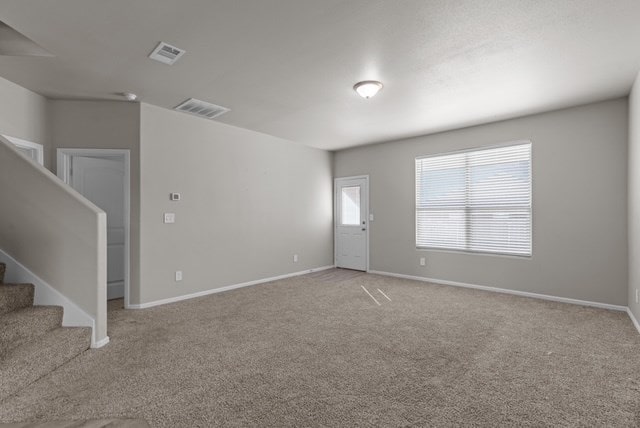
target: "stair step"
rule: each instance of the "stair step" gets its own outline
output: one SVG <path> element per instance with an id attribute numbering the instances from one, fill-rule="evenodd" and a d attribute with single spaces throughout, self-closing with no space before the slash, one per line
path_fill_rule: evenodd
<path id="1" fill-rule="evenodd" d="M 3 283 L 6 269 L 6 264 L 4 263 L 0 263 L 0 284 L 2 284 Z"/>
<path id="2" fill-rule="evenodd" d="M 91 328 L 69 327 L 59 327 L 36 339 L 9 351 L 0 361 L 0 402 L 23 389 L 40 378 L 48 374 L 89 348 L 90 344 Z"/>
<path id="3" fill-rule="evenodd" d="M 63 308 L 58 306 L 33 306 L 10 312 L 0 316 L 0 358 L 12 349 L 38 337 L 43 335 L 49 331 L 61 326 L 63 315 Z"/>
<path id="4" fill-rule="evenodd" d="M 0 315 L 19 309 L 32 306 L 34 301 L 34 284 L 0 284 Z"/>

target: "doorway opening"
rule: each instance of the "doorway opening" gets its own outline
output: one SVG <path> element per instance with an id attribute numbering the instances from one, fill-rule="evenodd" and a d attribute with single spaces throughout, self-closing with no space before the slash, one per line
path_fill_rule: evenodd
<path id="1" fill-rule="evenodd" d="M 65 183 L 73 188 L 104 211 L 107 215 L 107 300 L 124 298 L 125 309 L 129 307 L 130 285 L 130 151 L 115 149 L 69 149 L 63 148 L 57 150 L 57 175 Z"/>
<path id="2" fill-rule="evenodd" d="M 369 271 L 369 176 L 350 177 L 336 178 L 334 192 L 335 221 L 334 252 L 335 263 L 336 267 L 362 271 Z"/>

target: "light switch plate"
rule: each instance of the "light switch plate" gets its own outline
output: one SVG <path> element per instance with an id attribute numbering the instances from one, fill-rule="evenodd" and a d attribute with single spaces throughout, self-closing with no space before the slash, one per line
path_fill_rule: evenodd
<path id="1" fill-rule="evenodd" d="M 164 223 L 166 224 L 175 223 L 175 213 L 164 213 Z"/>
<path id="2" fill-rule="evenodd" d="M 374 221 L 374 216 L 373 214 L 369 214 L 369 221 Z"/>

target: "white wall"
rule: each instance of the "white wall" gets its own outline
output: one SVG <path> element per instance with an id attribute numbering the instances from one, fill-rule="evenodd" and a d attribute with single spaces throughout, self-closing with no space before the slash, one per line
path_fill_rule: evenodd
<path id="1" fill-rule="evenodd" d="M 371 225 L 371 269 L 381 271 L 516 290 L 618 305 L 627 305 L 627 142 L 628 121 L 627 98 L 615 100 L 427 136 L 340 151 L 335 154 L 335 177 L 370 174 L 371 212 L 375 214 L 375 220 Z M 522 258 L 437 251 L 415 250 L 415 157 L 524 139 L 532 140 L 533 147 L 533 258 Z M 427 258 L 427 267 L 419 267 L 419 257 Z"/>
<path id="2" fill-rule="evenodd" d="M 640 75 L 639 73 L 629 97 L 629 186 L 628 190 L 629 208 L 628 216 L 629 238 L 629 272 L 628 305 L 635 318 L 640 321 L 640 305 L 636 300 L 636 292 L 640 293 Z"/>
<path id="3" fill-rule="evenodd" d="M 50 150 L 48 136 L 47 103 L 47 99 L 39 95 L 0 77 L 0 134 L 19 138 L 36 143 L 44 145 L 45 166 L 50 166 L 49 160 Z"/>
<path id="4" fill-rule="evenodd" d="M 141 114 L 141 301 L 145 303 L 333 264 L 332 209 L 332 154 L 254 132 L 144 104 Z M 176 223 L 164 225 L 163 212 L 176 212 Z M 169 192 L 181 192 L 183 201 L 173 203 L 169 199 Z M 183 270 L 184 281 L 177 283 L 173 280 L 175 270 Z M 293 263 L 293 253 L 299 254 L 299 263 Z"/>
<path id="5" fill-rule="evenodd" d="M 56 149 L 61 148 L 107 149 L 130 149 L 131 186 L 130 193 L 131 203 L 130 232 L 131 249 L 130 254 L 130 303 L 139 303 L 139 236 L 140 214 L 139 202 L 140 198 L 140 159 L 139 155 L 140 137 L 140 104 L 126 102 L 106 101 L 49 100 L 49 112 L 51 135 L 51 170 L 56 171 Z"/>

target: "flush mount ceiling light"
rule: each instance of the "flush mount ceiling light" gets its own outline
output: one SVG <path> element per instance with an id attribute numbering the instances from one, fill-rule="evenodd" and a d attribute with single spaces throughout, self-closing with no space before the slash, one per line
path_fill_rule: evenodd
<path id="1" fill-rule="evenodd" d="M 360 96 L 366 99 L 372 98 L 374 96 L 383 88 L 383 84 L 378 81 L 368 80 L 370 81 L 362 81 L 355 84 L 353 88 Z"/>

